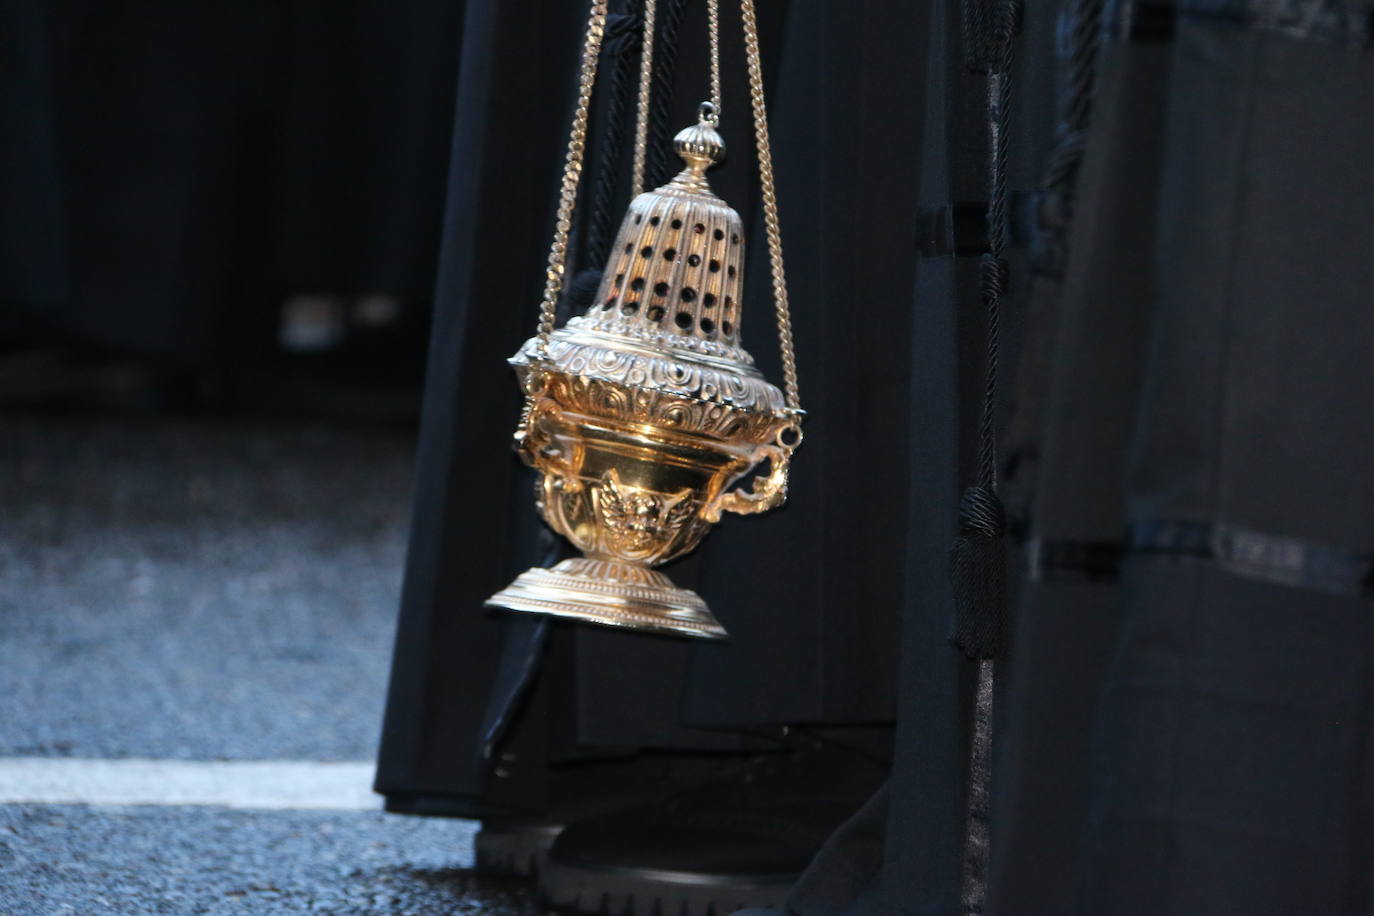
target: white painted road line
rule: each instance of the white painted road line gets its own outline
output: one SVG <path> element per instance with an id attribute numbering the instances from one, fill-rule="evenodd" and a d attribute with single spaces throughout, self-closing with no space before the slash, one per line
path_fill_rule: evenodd
<path id="1" fill-rule="evenodd" d="M 0 758 L 0 803 L 27 803 L 114 805 L 195 805 L 251 809 L 298 810 L 380 810 L 382 800 L 370 790 L 375 766 L 370 762 L 259 761 L 191 761 L 135 759 L 19 758 Z"/>

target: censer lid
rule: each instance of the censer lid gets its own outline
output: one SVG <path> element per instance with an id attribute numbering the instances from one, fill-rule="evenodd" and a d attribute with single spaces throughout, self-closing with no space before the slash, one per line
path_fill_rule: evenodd
<path id="1" fill-rule="evenodd" d="M 740 339 L 744 254 L 743 224 L 737 212 L 712 192 L 705 172 L 725 156 L 725 144 L 705 108 L 701 120 L 676 135 L 673 145 L 686 167 L 664 186 L 635 196 L 623 221 L 591 308 L 551 334 L 547 357 L 559 370 L 643 387 L 670 388 L 677 393 L 749 409 L 780 411 L 785 403 L 781 392 L 762 377 Z M 537 353 L 537 341 L 531 340 L 512 361 L 520 369 Z"/>

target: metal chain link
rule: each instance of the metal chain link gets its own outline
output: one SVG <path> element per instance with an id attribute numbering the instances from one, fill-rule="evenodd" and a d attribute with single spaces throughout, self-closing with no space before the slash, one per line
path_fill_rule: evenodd
<path id="1" fill-rule="evenodd" d="M 719 0 L 708 0 L 707 6 L 708 18 L 708 32 L 710 47 L 710 57 L 709 62 L 711 91 L 710 100 L 714 110 L 710 117 L 711 123 L 718 125 L 721 111 L 722 90 L 721 85 Z"/>
<path id="2" fill-rule="evenodd" d="M 653 55 L 655 40 L 656 0 L 644 0 L 643 36 L 641 46 L 641 58 L 632 182 L 633 195 L 643 194 L 645 187 L 646 154 L 652 79 Z"/>
<path id="3" fill-rule="evenodd" d="M 761 191 L 783 370 L 786 402 L 789 407 L 799 409 L 800 405 L 791 321 L 785 277 L 774 176 L 771 158 L 756 16 L 753 0 L 740 0 L 754 122 Z"/>
<path id="4" fill-rule="evenodd" d="M 536 357 L 544 358 L 547 354 L 549 340 L 555 326 L 557 303 L 563 287 L 568 246 L 586 147 L 589 111 L 602 41 L 604 37 L 609 0 L 592 0 L 579 77 L 579 90 L 573 118 L 557 208 L 554 235 L 549 254 L 545 286 L 538 325 Z"/>

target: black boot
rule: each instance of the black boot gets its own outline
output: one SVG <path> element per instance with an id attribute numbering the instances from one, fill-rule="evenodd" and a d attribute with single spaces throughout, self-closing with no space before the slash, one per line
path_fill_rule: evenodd
<path id="1" fill-rule="evenodd" d="M 475 867 L 478 874 L 529 878 L 542 870 L 549 848 L 568 824 L 598 819 L 620 811 L 657 802 L 714 779 L 724 767 L 740 765 L 741 755 L 733 754 L 646 752 L 627 757 L 566 762 L 548 767 L 548 804 L 540 812 L 483 815 L 481 828 L 475 838 Z"/>
<path id="2" fill-rule="evenodd" d="M 718 779 L 665 800 L 572 824 L 555 840 L 540 878 L 540 893 L 548 905 L 576 913 L 609 916 L 661 913 L 676 916 L 723 916 L 746 906 L 779 906 L 825 839 L 879 788 L 889 773 L 888 757 L 810 735 L 798 737 L 793 750 L 763 755 L 723 771 Z"/>

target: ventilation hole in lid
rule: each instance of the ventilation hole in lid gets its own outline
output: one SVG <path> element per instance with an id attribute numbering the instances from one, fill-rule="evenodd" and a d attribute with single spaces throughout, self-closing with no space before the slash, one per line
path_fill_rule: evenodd
<path id="1" fill-rule="evenodd" d="M 663 255 L 664 260 L 668 261 L 672 261 L 676 258 L 677 252 L 675 248 L 671 248 L 664 250 Z"/>
<path id="2" fill-rule="evenodd" d="M 733 302 L 732 297 L 726 296 L 724 300 L 724 304 L 727 309 L 733 306 Z"/>
<path id="3" fill-rule="evenodd" d="M 618 285 L 622 284 L 624 280 L 624 274 L 622 273 L 617 275 L 615 280 L 615 284 Z"/>
<path id="4" fill-rule="evenodd" d="M 693 323 L 693 316 L 687 312 L 678 312 L 675 317 L 675 324 L 680 328 L 685 330 L 691 327 Z"/>
<path id="5" fill-rule="evenodd" d="M 650 219 L 650 224 L 653 226 L 657 226 L 660 224 L 661 220 L 659 216 L 655 216 Z"/>
<path id="6" fill-rule="evenodd" d="M 713 320 L 709 318 L 702 318 L 700 323 L 701 330 L 707 334 L 713 334 L 715 330 L 715 324 Z"/>
<path id="7" fill-rule="evenodd" d="M 624 253 L 629 254 L 632 250 L 632 243 L 627 243 L 624 247 Z"/>
<path id="8" fill-rule="evenodd" d="M 733 327 L 730 321 L 726 320 L 727 321 L 722 322 L 722 329 L 724 333 L 727 337 L 733 335 Z"/>
<path id="9" fill-rule="evenodd" d="M 637 301 L 627 301 L 622 305 L 621 310 L 624 315 L 632 315 L 638 310 L 639 304 Z"/>
<path id="10" fill-rule="evenodd" d="M 651 257 L 653 253 L 653 250 L 651 246 L 646 246 L 641 249 L 640 253 L 642 257 L 647 258 Z"/>
<path id="11" fill-rule="evenodd" d="M 732 244 L 738 245 L 740 240 L 738 234 L 731 234 L 731 240 Z"/>
<path id="12" fill-rule="evenodd" d="M 643 215 L 641 212 L 640 214 L 636 214 L 635 219 L 635 224 L 641 224 L 643 219 Z"/>
<path id="13" fill-rule="evenodd" d="M 642 277 L 636 277 L 631 282 L 630 286 L 632 290 L 637 291 L 642 290 L 645 284 L 645 279 Z"/>
<path id="14" fill-rule="evenodd" d="M 715 305 L 716 297 L 713 293 L 708 292 L 703 295 L 703 305 L 707 307 L 711 307 Z"/>
<path id="15" fill-rule="evenodd" d="M 706 228 L 704 224 L 698 223 L 694 225 L 694 232 L 698 234 L 704 233 Z"/>
<path id="16" fill-rule="evenodd" d="M 665 296 L 668 292 L 670 288 L 668 282 L 658 282 L 654 288 L 654 292 L 659 296 Z"/>
<path id="17" fill-rule="evenodd" d="M 611 309 L 614 305 L 616 301 L 616 297 L 613 295 L 605 301 L 605 302 L 602 306 L 602 310 L 607 310 Z"/>
<path id="18" fill-rule="evenodd" d="M 696 292 L 694 288 L 689 287 L 685 287 L 681 290 L 680 297 L 683 302 L 692 302 L 696 297 Z"/>
<path id="19" fill-rule="evenodd" d="M 700 255 L 696 254 L 688 255 L 687 261 L 689 265 L 695 267 L 700 265 L 701 261 Z"/>
<path id="20" fill-rule="evenodd" d="M 679 219 L 673 219 L 670 224 L 672 229 L 681 229 L 683 222 Z"/>
<path id="21" fill-rule="evenodd" d="M 652 321 L 659 321 L 665 316 L 665 309 L 661 306 L 650 306 L 646 311 L 647 318 Z"/>
<path id="22" fill-rule="evenodd" d="M 728 276 L 732 278 L 736 276 L 736 268 L 734 265 L 730 265 L 727 272 Z"/>
<path id="23" fill-rule="evenodd" d="M 718 272 L 720 268 L 720 264 L 718 260 L 712 259 L 709 263 L 709 270 L 714 273 L 714 272 Z"/>
<path id="24" fill-rule="evenodd" d="M 713 236 L 716 240 L 720 240 L 724 238 L 724 231 L 718 228 L 713 231 Z"/>

